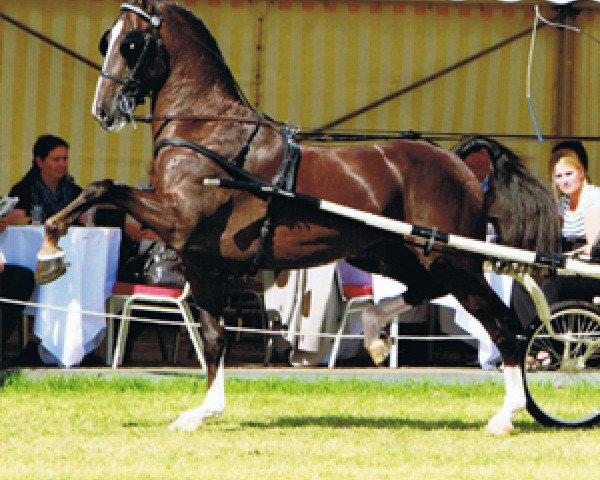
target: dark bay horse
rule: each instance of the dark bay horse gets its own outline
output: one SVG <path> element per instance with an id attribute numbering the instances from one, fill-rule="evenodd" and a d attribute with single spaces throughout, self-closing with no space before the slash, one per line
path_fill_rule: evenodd
<path id="1" fill-rule="evenodd" d="M 39 253 L 38 278 L 47 282 L 64 272 L 63 255 L 56 243 L 80 214 L 96 202 L 113 203 L 159 234 L 182 258 L 196 303 L 202 308 L 198 315 L 207 367 L 208 392 L 202 404 L 179 415 L 170 428 L 188 430 L 199 427 L 206 418 L 222 414 L 225 404 L 223 361 L 226 334 L 219 322 L 223 306 L 223 282 L 228 275 L 253 269 L 299 269 L 345 258 L 359 266 L 394 278 L 408 285 L 408 291 L 392 307 L 415 305 L 450 292 L 483 324 L 502 353 L 507 394 L 501 410 L 487 423 L 490 433 L 510 432 L 514 414 L 525 406 L 518 345 L 519 322 L 491 290 L 482 274 L 482 257 L 448 250 L 437 244 L 430 252 L 418 238 L 402 237 L 301 204 L 257 197 L 244 191 L 206 187 L 203 180 L 212 178 L 273 183 L 302 193 L 377 214 L 473 238 L 484 239 L 488 214 L 496 215 L 502 243 L 550 251 L 556 247 L 551 236 L 558 231 L 552 195 L 495 142 L 484 138 L 495 165 L 493 186 L 484 197 L 479 183 L 457 155 L 424 141 L 392 140 L 366 145 L 325 147 L 295 146 L 282 126 L 258 114 L 245 100 L 214 39 L 203 23 L 182 7 L 169 2 L 140 0 L 121 5 L 120 15 L 100 43 L 105 58 L 91 112 L 104 129 L 117 131 L 131 119 L 134 109 L 141 99 L 150 96 L 155 150 L 151 165 L 157 188 L 153 194 L 107 180 L 90 183 L 78 199 L 46 222 L 46 239 Z M 479 147 L 470 139 L 456 150 Z"/>

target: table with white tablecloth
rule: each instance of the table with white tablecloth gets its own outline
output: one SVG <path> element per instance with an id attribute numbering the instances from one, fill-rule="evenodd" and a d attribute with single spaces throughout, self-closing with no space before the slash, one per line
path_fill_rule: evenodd
<path id="1" fill-rule="evenodd" d="M 27 310 L 35 315 L 34 334 L 40 339 L 43 360 L 47 363 L 54 363 L 64 367 L 69 367 L 79 364 L 85 355 L 96 349 L 104 338 L 106 327 L 106 320 L 103 315 L 106 300 L 110 295 L 117 273 L 121 235 L 121 230 L 117 228 L 91 227 L 70 227 L 66 235 L 60 239 L 59 246 L 66 252 L 66 261 L 69 266 L 66 274 L 49 284 L 36 286 L 31 300 L 40 306 Z M 44 231 L 42 226 L 10 226 L 0 237 L 0 250 L 4 252 L 8 264 L 22 265 L 34 271 L 37 263 L 37 253 L 43 241 Z M 95 312 L 98 314 L 85 314 L 81 312 Z"/>

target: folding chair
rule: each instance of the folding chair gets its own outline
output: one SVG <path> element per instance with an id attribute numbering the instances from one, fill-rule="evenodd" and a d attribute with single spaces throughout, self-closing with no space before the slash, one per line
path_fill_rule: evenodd
<path id="1" fill-rule="evenodd" d="M 190 288 L 189 283 L 185 283 L 184 289 L 171 287 L 121 282 L 116 282 L 109 300 L 107 309 L 110 315 L 108 320 L 107 337 L 107 364 L 112 364 L 112 368 L 116 369 L 122 363 L 130 321 L 126 318 L 132 316 L 133 311 L 142 311 L 181 315 L 184 324 L 187 329 L 201 367 L 206 370 L 206 365 L 202 349 L 202 341 L 198 332 L 198 326 L 194 325 L 194 318 L 189 304 Z M 113 357 L 112 352 L 112 344 L 114 325 L 114 316 L 116 312 L 116 302 L 124 300 L 122 311 L 123 318 L 120 324 L 119 331 Z M 173 358 L 176 358 L 177 350 L 177 339 Z"/>
<path id="2" fill-rule="evenodd" d="M 329 360 L 328 367 L 334 369 L 344 332 L 346 328 L 348 317 L 351 313 L 359 312 L 374 305 L 372 278 L 371 274 L 353 267 L 342 261 L 337 264 L 336 269 L 336 279 L 339 289 L 340 296 L 342 304 L 342 309 L 339 327 L 336 333 Z"/>

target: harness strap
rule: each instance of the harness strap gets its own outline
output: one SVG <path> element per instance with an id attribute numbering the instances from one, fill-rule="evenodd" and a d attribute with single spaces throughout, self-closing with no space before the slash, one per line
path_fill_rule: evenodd
<path id="1" fill-rule="evenodd" d="M 202 145 L 182 139 L 176 138 L 164 138 L 157 141 L 154 148 L 154 157 L 158 154 L 161 149 L 167 146 L 183 147 L 192 150 L 205 156 L 213 161 L 229 175 L 232 179 L 248 181 L 252 183 L 265 184 L 263 180 L 253 175 L 239 166 L 231 160 L 223 156 L 211 149 Z"/>
<path id="2" fill-rule="evenodd" d="M 260 119 L 250 136 L 235 156 L 231 159 L 224 157 L 215 151 L 200 144 L 177 138 L 164 138 L 156 141 L 154 148 L 154 157 L 158 154 L 161 149 L 167 146 L 187 148 L 203 155 L 210 159 L 226 172 L 232 179 L 260 186 L 268 186 L 263 180 L 255 176 L 243 168 L 243 164 L 251 143 L 255 137 L 262 123 Z M 293 140 L 293 131 L 285 127 L 280 132 L 284 139 L 284 152 L 281 166 L 274 179 L 274 185 L 277 189 L 292 192 L 295 188 L 298 168 L 301 156 L 300 146 Z M 250 270 L 252 274 L 257 273 L 264 257 L 266 243 L 273 236 L 273 218 L 276 206 L 273 195 L 268 194 L 267 199 L 267 207 L 265 216 L 260 230 L 259 243 L 251 264 Z"/>
<path id="3" fill-rule="evenodd" d="M 249 150 L 251 142 L 253 141 L 260 128 L 261 122 L 260 124 L 260 118 L 256 123 L 255 127 L 253 131 L 246 141 L 235 156 L 231 161 L 240 168 L 242 168 L 247 154 Z"/>
<path id="4" fill-rule="evenodd" d="M 284 140 L 284 152 L 281 166 L 273 181 L 273 185 L 276 189 L 292 192 L 295 190 L 298 169 L 301 156 L 301 152 L 300 148 L 293 138 L 294 132 L 288 128 L 283 128 L 280 132 Z M 271 239 L 273 234 L 273 217 L 276 212 L 276 206 L 273 195 L 269 195 L 267 199 L 267 207 L 265 216 L 260 231 L 259 243 L 252 262 L 251 272 L 254 274 L 259 270 L 264 256 L 265 248 L 267 241 Z"/>
<path id="5" fill-rule="evenodd" d="M 294 132 L 288 128 L 283 128 L 280 132 L 284 140 L 284 153 L 281 167 L 274 179 L 273 185 L 278 188 L 289 191 L 294 191 L 301 154 L 300 148 L 293 138 Z"/>

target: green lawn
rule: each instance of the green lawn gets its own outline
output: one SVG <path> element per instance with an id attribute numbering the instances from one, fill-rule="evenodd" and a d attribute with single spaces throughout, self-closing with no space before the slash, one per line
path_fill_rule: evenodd
<path id="1" fill-rule="evenodd" d="M 227 380 L 227 408 L 222 418 L 208 421 L 201 430 L 189 433 L 171 433 L 166 427 L 179 412 L 200 405 L 205 391 L 204 378 L 176 377 L 159 381 L 120 377 L 110 379 L 87 376 L 52 376 L 29 381 L 16 374 L 7 378 L 0 392 L 0 478 L 114 479 L 263 479 L 385 479 L 552 479 L 596 478 L 600 473 L 600 428 L 584 430 L 558 430 L 541 427 L 524 412 L 516 418 L 517 433 L 505 438 L 488 437 L 482 430 L 488 418 L 501 406 L 504 387 L 493 382 L 471 385 L 438 385 L 427 383 L 400 383 L 329 379 L 307 382 L 292 380 Z"/>

